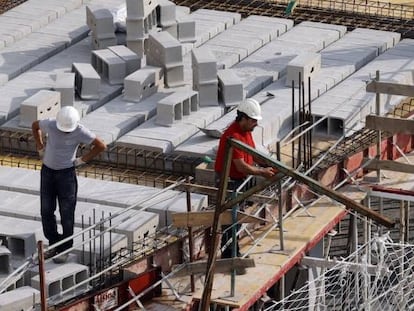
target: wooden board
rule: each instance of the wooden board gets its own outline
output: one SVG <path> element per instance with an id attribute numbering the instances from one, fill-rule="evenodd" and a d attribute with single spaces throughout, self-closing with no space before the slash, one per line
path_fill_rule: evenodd
<path id="1" fill-rule="evenodd" d="M 397 133 L 414 134 L 414 120 L 406 119 L 402 119 L 387 117 L 378 116 L 372 115 L 368 115 L 366 118 L 366 125 L 365 123 L 366 128 L 377 130 L 386 131 L 394 134 Z"/>

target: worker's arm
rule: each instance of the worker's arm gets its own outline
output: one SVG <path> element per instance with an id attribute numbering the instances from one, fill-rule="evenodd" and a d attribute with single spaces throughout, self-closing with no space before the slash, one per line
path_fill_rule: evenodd
<path id="1" fill-rule="evenodd" d="M 101 139 L 97 138 L 96 138 L 91 142 L 92 147 L 89 152 L 81 157 L 81 159 L 83 162 L 87 162 L 91 160 L 106 149 L 107 146 L 106 145 Z"/>
<path id="2" fill-rule="evenodd" d="M 275 170 L 271 167 L 259 167 L 247 164 L 243 159 L 233 159 L 233 162 L 236 167 L 237 170 L 242 173 L 246 175 L 252 175 L 261 176 L 267 178 L 269 178 L 275 175 Z"/>
<path id="3" fill-rule="evenodd" d="M 32 133 L 36 143 L 36 147 L 37 151 L 43 150 L 44 149 L 44 145 L 43 141 L 42 132 L 39 125 L 39 121 L 37 120 L 32 123 Z"/>

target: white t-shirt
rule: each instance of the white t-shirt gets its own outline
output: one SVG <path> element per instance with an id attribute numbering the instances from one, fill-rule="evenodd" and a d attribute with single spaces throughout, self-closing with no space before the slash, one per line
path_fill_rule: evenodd
<path id="1" fill-rule="evenodd" d="M 85 144 L 91 144 L 97 136 L 82 125 L 79 124 L 77 128 L 72 132 L 63 132 L 58 129 L 56 125 L 56 120 L 52 119 L 39 120 L 39 126 L 42 132 L 47 134 L 47 139 L 43 162 L 46 166 L 52 169 L 57 170 L 73 167 L 73 163 L 76 157 L 77 149 L 80 143 Z"/>

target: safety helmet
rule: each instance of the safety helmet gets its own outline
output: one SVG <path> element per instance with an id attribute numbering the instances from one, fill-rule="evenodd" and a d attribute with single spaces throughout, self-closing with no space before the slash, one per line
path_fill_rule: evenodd
<path id="1" fill-rule="evenodd" d="M 248 98 L 239 104 L 237 110 L 244 113 L 250 118 L 257 120 L 262 120 L 261 111 L 261 107 L 257 100 L 256 100 L 252 98 Z"/>
<path id="2" fill-rule="evenodd" d="M 71 132 L 75 130 L 79 124 L 80 118 L 78 111 L 73 107 L 71 106 L 65 106 L 61 108 L 57 114 L 56 119 L 56 123 L 57 127 L 60 131 L 67 132 Z"/>

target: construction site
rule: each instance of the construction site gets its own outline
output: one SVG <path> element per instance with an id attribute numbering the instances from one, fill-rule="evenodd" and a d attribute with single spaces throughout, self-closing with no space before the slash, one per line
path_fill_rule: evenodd
<path id="1" fill-rule="evenodd" d="M 73 311 L 136 310 L 240 311 L 313 310 L 414 310 L 414 211 L 409 207 L 414 199 L 414 121 L 414 1 L 326 0 L 0 0 L 0 311 L 45 310 Z M 106 149 L 91 161 L 76 168 L 78 185 L 72 248 L 65 250 L 67 261 L 59 263 L 45 254 L 66 240 L 50 245 L 43 232 L 40 197 L 42 160 L 31 130 L 34 121 L 56 117 L 59 110 L 67 105 L 77 109 L 82 124 L 106 143 Z M 252 133 L 256 148 L 232 138 L 227 139 L 223 167 L 218 183 L 214 166 L 221 134 L 236 118 L 238 106 L 250 98 L 260 103 L 262 117 Z M 273 177 L 248 176 L 242 183 L 253 185 L 244 190 L 229 191 L 232 153 L 237 148 L 275 170 Z M 223 246 L 219 242 L 228 229 L 232 238 Z M 90 146 L 80 145 L 77 156 L 88 154 Z M 223 251 L 232 246 L 233 257 L 222 258 Z M 236 241 L 240 244 L 240 255 L 234 252 Z M 59 208 L 55 213 L 60 227 Z"/>

